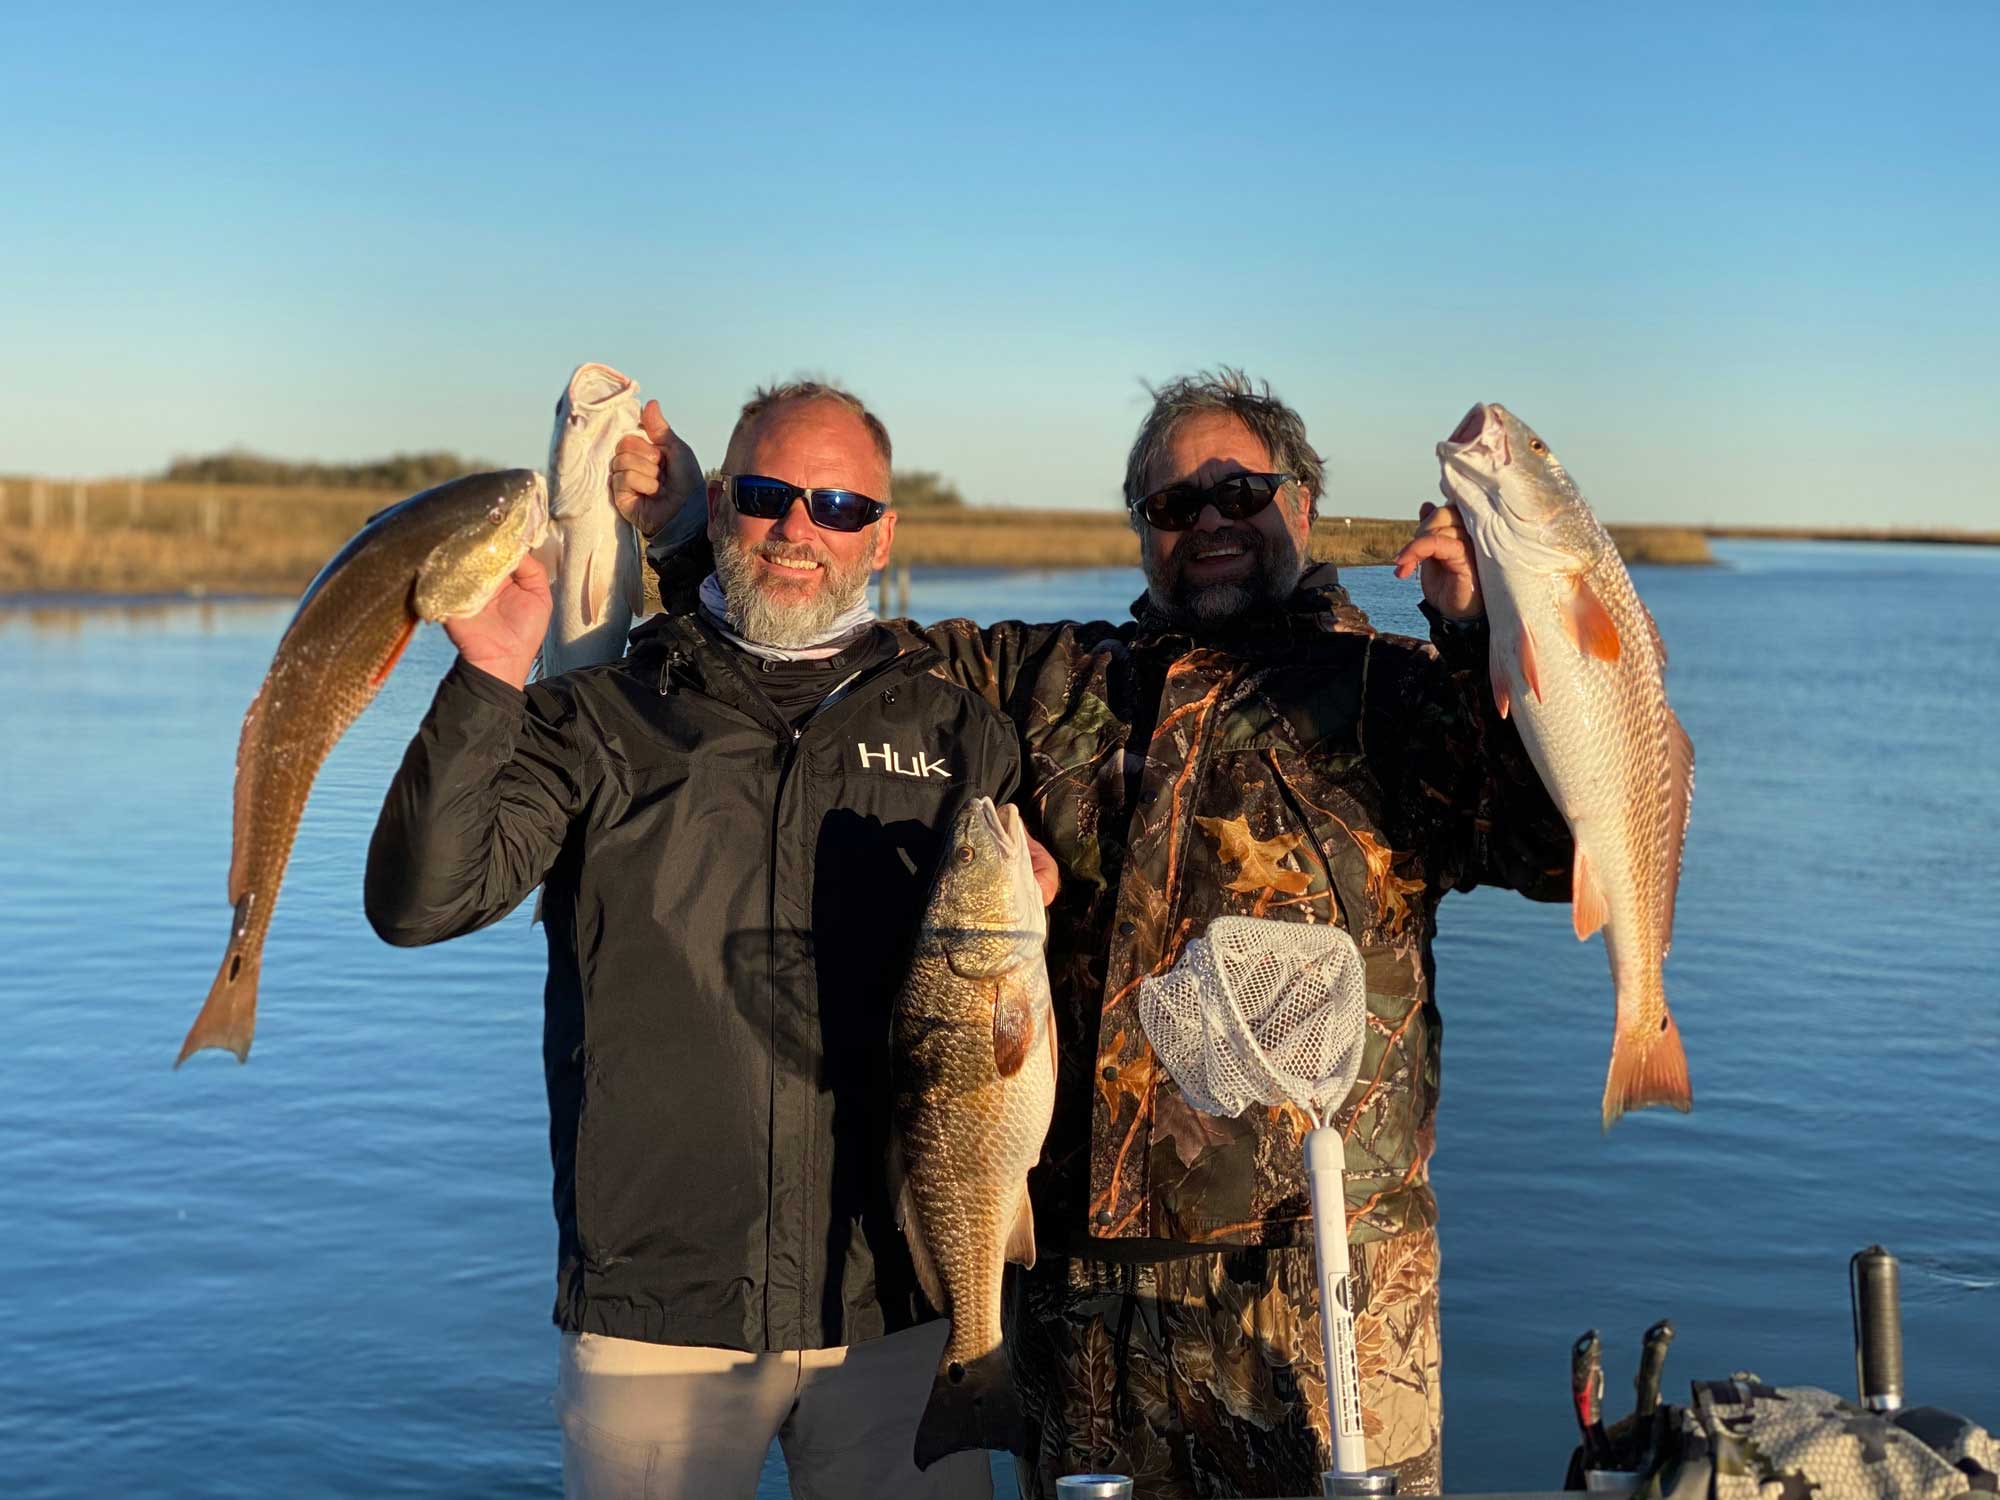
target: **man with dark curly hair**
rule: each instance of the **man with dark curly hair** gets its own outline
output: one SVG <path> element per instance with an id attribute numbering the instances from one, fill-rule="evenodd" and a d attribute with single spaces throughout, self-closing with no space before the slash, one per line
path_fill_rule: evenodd
<path id="1" fill-rule="evenodd" d="M 1039 1261 L 1010 1285 L 1008 1336 L 1028 1427 L 1021 1470 L 1024 1495 L 1051 1497 L 1058 1475 L 1094 1469 L 1132 1474 L 1145 1496 L 1315 1494 L 1332 1460 L 1299 1109 L 1260 1107 L 1233 1121 L 1198 1115 L 1158 1063 L 1136 1015 L 1140 980 L 1170 968 L 1216 916 L 1243 915 L 1343 926 L 1366 959 L 1368 1020 L 1362 1074 L 1334 1121 L 1342 1131 L 1368 1460 L 1397 1469 L 1404 1494 L 1437 1490 L 1441 1476 L 1436 1201 L 1428 1180 L 1441 1055 L 1432 940 L 1445 893 L 1495 883 L 1547 901 L 1568 899 L 1571 837 L 1488 686 L 1486 629 L 1476 561 L 1455 510 L 1429 506 L 1395 565 L 1399 578 L 1420 572 L 1430 642 L 1376 633 L 1327 568 L 1308 569 L 1308 537 L 1325 477 L 1298 413 L 1238 370 L 1180 378 L 1159 390 L 1129 454 L 1123 488 L 1147 586 L 1126 623 L 941 623 L 923 632 L 954 675 L 1014 721 L 1024 749 L 1023 805 L 1062 877 L 1050 914 L 1048 959 L 1060 1048 L 1055 1118 L 1031 1185 Z"/>

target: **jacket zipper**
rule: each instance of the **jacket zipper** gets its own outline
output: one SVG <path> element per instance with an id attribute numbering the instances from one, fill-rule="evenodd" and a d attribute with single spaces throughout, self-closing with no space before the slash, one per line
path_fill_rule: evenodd
<path id="1" fill-rule="evenodd" d="M 895 671 L 906 659 L 901 654 L 881 664 L 875 671 L 856 671 L 830 691 L 796 727 L 784 722 L 784 755 L 773 797 L 767 860 L 767 933 L 771 939 L 768 966 L 768 1043 L 770 1051 L 770 1107 L 767 1167 L 767 1201 L 771 1200 L 779 1135 L 778 1124 L 777 1024 L 776 933 L 775 897 L 779 838 L 784 796 L 799 754 L 803 734 L 816 720 L 846 697 L 848 690 L 863 680 L 874 681 Z M 765 1330 L 768 1342 L 771 1330 L 771 1240 L 775 1203 L 766 1215 Z M 795 1318 L 796 1334 L 804 1338 L 808 1278 L 802 1278 Z M 813 1254 L 814 1237 L 809 1233 L 802 1236 L 803 1254 Z M 783 718 L 759 689 L 757 694 L 783 724 Z"/>

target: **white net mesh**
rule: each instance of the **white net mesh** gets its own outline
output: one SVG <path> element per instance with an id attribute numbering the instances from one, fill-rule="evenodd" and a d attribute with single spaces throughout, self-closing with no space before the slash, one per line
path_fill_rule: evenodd
<path id="1" fill-rule="evenodd" d="M 1204 937 L 1190 940 L 1172 971 L 1142 981 L 1137 1010 L 1147 1039 L 1190 1105 L 1204 1113 L 1234 1117 L 1253 1104 L 1295 1103 L 1322 1125 L 1349 1092 L 1360 1069 L 1367 1022 L 1364 962 L 1349 935 L 1338 928 L 1232 915 L 1213 920 Z"/>

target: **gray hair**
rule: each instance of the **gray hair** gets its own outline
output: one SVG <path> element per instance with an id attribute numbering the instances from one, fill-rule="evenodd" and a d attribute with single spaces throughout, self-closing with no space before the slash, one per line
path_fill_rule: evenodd
<path id="1" fill-rule="evenodd" d="M 1142 500 L 1146 473 L 1165 452 L 1178 426 L 1190 417 L 1207 412 L 1225 412 L 1238 418 L 1264 445 L 1277 469 L 1295 476 L 1309 493 L 1312 514 L 1316 514 L 1324 476 L 1323 462 L 1307 440 L 1305 425 L 1297 412 L 1273 394 L 1268 381 L 1253 381 L 1239 368 L 1224 366 L 1173 380 L 1161 387 L 1147 387 L 1154 401 L 1129 454 L 1124 483 L 1124 494 L 1128 508 Z"/>
<path id="2" fill-rule="evenodd" d="M 828 400 L 845 407 L 860 419 L 870 435 L 885 467 L 892 467 L 891 441 L 885 426 L 857 396 L 830 380 L 804 378 L 757 388 L 742 408 L 728 445 L 732 451 L 740 438 L 745 437 L 765 414 L 775 407 L 794 401 Z"/>

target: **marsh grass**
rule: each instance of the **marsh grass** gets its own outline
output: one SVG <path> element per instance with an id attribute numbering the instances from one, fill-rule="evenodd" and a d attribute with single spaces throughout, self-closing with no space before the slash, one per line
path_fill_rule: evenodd
<path id="1" fill-rule="evenodd" d="M 0 477 L 0 592 L 189 593 L 296 594 L 370 515 L 405 497 L 389 491 L 204 483 L 101 481 L 83 485 L 80 518 L 72 481 Z M 1039 568 L 1131 565 L 1136 560 L 1136 539 L 1121 513 L 1113 510 L 1028 510 L 964 507 L 923 507 L 900 511 L 895 546 L 897 564 Z M 1313 534 L 1314 559 L 1352 566 L 1386 563 L 1410 535 L 1414 521 L 1355 517 L 1321 519 Z M 1631 561 L 1708 562 L 1707 542 L 1699 531 L 1674 528 L 1613 527 L 1613 534 Z"/>

